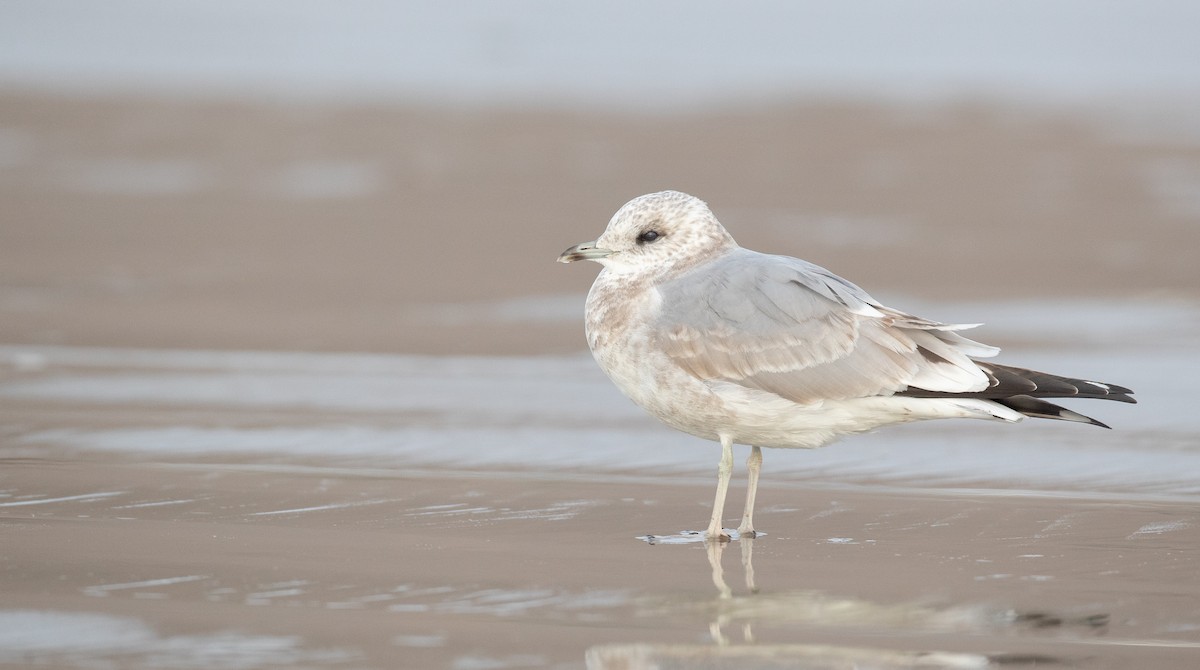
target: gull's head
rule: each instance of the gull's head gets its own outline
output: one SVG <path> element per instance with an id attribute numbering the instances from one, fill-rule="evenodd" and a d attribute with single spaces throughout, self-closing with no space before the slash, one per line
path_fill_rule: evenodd
<path id="1" fill-rule="evenodd" d="M 595 241 L 582 243 L 566 250 L 558 258 L 559 262 L 567 263 L 579 260 L 594 260 L 613 272 L 648 272 L 663 274 L 683 271 L 728 249 L 736 247 L 734 240 L 717 220 L 704 202 L 692 196 L 676 191 L 664 191 L 638 197 L 625 204 L 612 218 L 603 234 Z"/>

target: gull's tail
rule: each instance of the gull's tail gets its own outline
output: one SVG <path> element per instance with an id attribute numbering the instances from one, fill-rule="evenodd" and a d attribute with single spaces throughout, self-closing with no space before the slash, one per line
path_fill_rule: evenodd
<path id="1" fill-rule="evenodd" d="M 1112 400 L 1121 402 L 1136 403 L 1131 389 L 1117 385 L 1072 378 L 1026 369 L 986 362 L 976 361 L 977 365 L 989 377 L 990 387 L 984 391 L 965 393 L 945 393 L 911 387 L 896 395 L 935 398 L 947 397 L 984 399 L 992 401 L 1029 417 L 1079 422 L 1109 428 L 1100 421 L 1046 401 L 1042 398 L 1071 398 Z"/>

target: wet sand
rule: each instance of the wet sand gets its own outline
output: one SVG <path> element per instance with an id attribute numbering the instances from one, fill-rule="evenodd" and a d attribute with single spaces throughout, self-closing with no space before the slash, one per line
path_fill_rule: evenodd
<path id="1" fill-rule="evenodd" d="M 104 346 L 489 354 L 571 353 L 583 348 L 578 302 L 594 277 L 594 269 L 552 263 L 566 246 L 597 237 L 620 204 L 641 193 L 673 187 L 704 198 L 743 246 L 806 258 L 852 279 L 881 299 L 972 300 L 1058 299 L 1066 297 L 1200 298 L 1200 267 L 1193 260 L 1200 241 L 1200 144 L 1158 126 L 1152 114 L 1140 124 L 1108 122 L 1105 109 L 1091 116 L 963 103 L 895 109 L 867 104 L 816 102 L 764 109 L 675 116 L 634 117 L 567 112 L 249 104 L 7 94 L 0 97 L 0 197 L 7 213 L 0 222 L 0 342 Z M 933 318 L 987 321 L 988 314 L 930 314 Z"/>
<path id="2" fill-rule="evenodd" d="M 390 473 L 196 463 L 172 466 L 79 459 L 66 462 L 30 459 L 5 465 L 3 509 L 6 546 L 4 662 L 74 667 L 95 658 L 133 667 L 212 667 L 580 667 L 586 654 L 593 668 L 697 667 L 683 658 L 702 658 L 716 667 L 850 667 L 820 644 L 862 659 L 939 651 L 982 658 L 1042 659 L 1036 667 L 1189 667 L 1197 655 L 1197 519 L 1192 506 L 1173 501 L 1141 502 L 915 492 L 881 494 L 865 488 L 818 490 L 766 488 L 760 524 L 770 535 L 725 546 L 719 560 L 730 596 L 722 599 L 704 544 L 650 546 L 632 538 L 638 533 L 675 530 L 671 523 L 702 522 L 710 486 L 672 480 L 598 481 L 474 473 Z M 117 629 L 147 627 L 141 638 L 94 639 L 84 614 Z M 858 667 L 911 667 L 897 659 Z M 978 667 L 929 661 L 912 667 Z M 625 660 L 640 657 L 663 660 L 662 666 Z M 753 590 L 743 560 L 753 568 Z"/>
<path id="3" fill-rule="evenodd" d="M 10 667 L 392 668 L 981 667 L 1192 668 L 1200 654 L 1200 428 L 1187 371 L 1200 365 L 1198 145 L 1106 126 L 1092 117 L 971 105 L 892 109 L 863 104 L 811 104 L 761 110 L 646 118 L 546 112 L 267 105 L 127 99 L 73 99 L 13 92 L 0 97 L 0 196 L 8 213 L 0 221 L 0 661 Z M 711 503 L 716 447 L 658 426 L 617 395 L 584 354 L 579 313 L 592 270 L 553 264 L 561 248 L 595 236 L 625 198 L 669 186 L 704 196 L 746 246 L 804 256 L 851 277 L 882 298 L 937 319 L 993 322 L 979 337 L 1007 348 L 1002 360 L 1130 384 L 1143 404 L 1076 406 L 1117 428 L 958 422 L 885 431 L 812 453 L 767 452 L 757 520 L 767 537 L 709 546 L 679 532 L 704 526 Z M 728 511 L 739 514 L 742 482 L 736 480 Z"/>

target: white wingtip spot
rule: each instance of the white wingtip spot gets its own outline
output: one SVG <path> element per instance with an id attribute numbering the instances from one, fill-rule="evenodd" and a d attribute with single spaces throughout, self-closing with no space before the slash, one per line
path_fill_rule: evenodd
<path id="1" fill-rule="evenodd" d="M 1091 381 L 1086 381 L 1086 383 L 1102 389 L 1106 391 L 1110 390 L 1109 386 L 1102 383 Z"/>
<path id="2" fill-rule="evenodd" d="M 882 318 L 886 315 L 873 306 L 864 302 L 856 305 L 847 305 L 852 313 L 873 318 Z"/>

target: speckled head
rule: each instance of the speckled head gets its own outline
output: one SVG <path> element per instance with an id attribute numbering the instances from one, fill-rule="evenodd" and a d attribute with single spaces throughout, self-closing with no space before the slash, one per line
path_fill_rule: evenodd
<path id="1" fill-rule="evenodd" d="M 583 243 L 565 251 L 558 259 L 563 262 L 594 260 L 616 273 L 648 273 L 661 276 L 683 271 L 695 264 L 737 246 L 733 239 L 718 221 L 704 202 L 690 195 L 676 191 L 664 191 L 638 197 L 625 204 L 611 219 L 604 233 L 594 242 Z"/>

